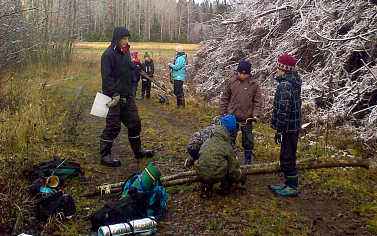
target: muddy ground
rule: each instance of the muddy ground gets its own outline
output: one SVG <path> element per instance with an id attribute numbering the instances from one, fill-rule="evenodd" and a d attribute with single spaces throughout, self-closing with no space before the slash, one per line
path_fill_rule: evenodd
<path id="1" fill-rule="evenodd" d="M 281 174 L 266 174 L 255 176 L 249 176 L 244 190 L 234 190 L 230 196 L 223 196 L 215 190 L 211 199 L 203 199 L 199 197 L 200 187 L 198 183 L 167 188 L 168 198 L 168 210 L 164 218 L 158 222 L 158 235 L 373 235 L 363 227 L 364 223 L 362 218 L 353 211 L 351 206 L 332 195 L 327 195 L 316 190 L 311 181 L 304 180 L 300 182 L 300 197 L 288 198 L 280 197 L 268 190 L 267 185 L 281 183 L 283 179 Z M 90 115 L 86 111 L 80 125 L 82 128 L 81 137 L 76 144 L 89 150 L 82 164 L 88 180 L 86 190 L 102 183 L 113 183 L 124 181 L 132 172 L 139 172 L 150 163 L 159 169 L 163 176 L 185 171 L 183 164 L 188 155 L 186 151 L 186 146 L 190 136 L 204 125 L 197 116 L 191 113 L 193 109 L 177 110 L 171 105 L 160 105 L 154 96 L 149 100 L 138 100 L 137 103 L 143 127 L 142 136 L 143 146 L 147 148 L 153 148 L 157 151 L 155 158 L 138 160 L 134 159 L 127 139 L 127 131 L 123 128 L 113 147 L 113 154 L 120 158 L 122 165 L 116 168 L 109 168 L 99 164 L 99 137 L 105 125 L 105 120 Z M 90 234 L 90 222 L 84 221 L 85 217 L 105 204 L 116 200 L 119 196 L 99 196 L 90 198 L 75 197 L 80 201 L 77 220 L 81 221 L 85 233 Z M 85 108 L 89 111 L 92 101 L 92 97 L 88 97 Z M 240 163 L 243 163 L 243 155 L 239 148 Z M 256 163 L 263 162 L 257 158 Z"/>

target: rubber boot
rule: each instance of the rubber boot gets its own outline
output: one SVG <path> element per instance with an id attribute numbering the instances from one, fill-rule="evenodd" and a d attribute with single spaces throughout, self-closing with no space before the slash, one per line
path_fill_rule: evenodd
<path id="1" fill-rule="evenodd" d="M 202 183 L 202 186 L 200 196 L 202 198 L 209 198 L 211 197 L 211 193 L 213 188 L 213 185 L 208 184 L 204 183 Z"/>
<path id="2" fill-rule="evenodd" d="M 151 158 L 153 157 L 155 153 L 153 149 L 149 150 L 145 150 L 142 148 L 141 147 L 141 141 L 140 137 L 136 137 L 138 138 L 129 138 L 129 141 L 132 149 L 134 153 L 136 159 L 145 158 L 143 157 Z"/>
<path id="3" fill-rule="evenodd" d="M 100 163 L 109 167 L 117 167 L 121 165 L 121 162 L 116 158 L 111 156 L 111 150 L 113 143 L 114 142 L 108 142 L 101 140 L 100 143 L 100 150 L 101 158 Z"/>
<path id="4" fill-rule="evenodd" d="M 285 180 L 286 187 L 283 189 L 279 190 L 279 189 L 274 192 L 278 194 L 278 195 L 292 197 L 298 196 L 298 175 L 294 175 L 296 176 L 286 176 L 286 182 Z"/>
<path id="5" fill-rule="evenodd" d="M 274 191 L 278 190 L 282 190 L 286 188 L 287 187 L 286 183 L 281 184 L 283 185 L 277 185 L 279 186 L 273 185 L 268 186 L 269 189 Z"/>
<path id="6" fill-rule="evenodd" d="M 180 108 L 181 104 L 181 102 L 180 98 L 177 98 L 177 103 L 176 107 L 177 109 Z"/>
<path id="7" fill-rule="evenodd" d="M 180 104 L 181 108 L 185 108 L 185 98 L 183 97 L 181 98 L 180 99 Z"/>
<path id="8" fill-rule="evenodd" d="M 246 151 L 244 152 L 245 158 L 245 163 L 243 164 L 247 165 L 251 165 L 251 159 L 253 159 L 253 155 L 252 151 Z"/>

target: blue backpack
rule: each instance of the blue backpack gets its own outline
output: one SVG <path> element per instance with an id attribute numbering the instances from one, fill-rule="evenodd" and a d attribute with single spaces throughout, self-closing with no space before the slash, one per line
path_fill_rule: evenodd
<path id="1" fill-rule="evenodd" d="M 138 190 L 138 195 L 144 199 L 147 210 L 147 216 L 153 216 L 157 220 L 163 217 L 166 212 L 167 202 L 167 194 L 165 189 L 162 185 L 161 181 L 158 179 L 154 185 L 153 189 L 149 191 L 145 190 L 141 177 L 140 173 L 134 173 L 126 180 L 123 186 L 123 191 L 120 199 L 126 197 L 130 189 L 133 188 L 132 183 L 137 179 L 138 179 L 143 190 Z"/>

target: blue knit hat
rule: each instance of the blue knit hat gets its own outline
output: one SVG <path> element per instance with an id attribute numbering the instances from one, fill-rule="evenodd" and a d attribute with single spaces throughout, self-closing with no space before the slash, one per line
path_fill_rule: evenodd
<path id="1" fill-rule="evenodd" d="M 224 125 L 227 129 L 230 132 L 234 132 L 236 129 L 236 120 L 235 116 L 231 115 L 225 115 L 227 116 L 223 117 L 221 121 L 221 125 Z"/>
<path id="2" fill-rule="evenodd" d="M 251 63 L 246 61 L 240 61 L 238 66 L 237 69 L 238 72 L 242 72 L 248 74 L 252 73 L 251 72 Z"/>

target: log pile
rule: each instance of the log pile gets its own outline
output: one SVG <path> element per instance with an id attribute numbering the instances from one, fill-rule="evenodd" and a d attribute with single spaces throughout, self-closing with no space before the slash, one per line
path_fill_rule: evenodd
<path id="1" fill-rule="evenodd" d="M 252 74 L 258 78 L 262 87 L 264 98 L 264 110 L 268 112 L 271 108 L 273 97 L 277 84 L 273 79 L 276 75 L 276 62 L 278 57 L 285 53 L 291 54 L 298 60 L 297 67 L 303 81 L 302 91 L 303 103 L 303 113 L 307 121 L 319 127 L 326 123 L 344 127 L 366 142 L 370 142 L 377 140 L 377 11 L 376 1 L 310 1 L 290 0 L 286 1 L 256 0 L 234 5 L 231 14 L 219 16 L 208 23 L 212 29 L 206 41 L 202 42 L 203 47 L 196 54 L 187 69 L 187 79 L 197 93 L 210 102 L 217 102 L 221 95 L 224 81 L 234 74 L 239 60 L 247 60 L 251 62 L 253 67 Z"/>

